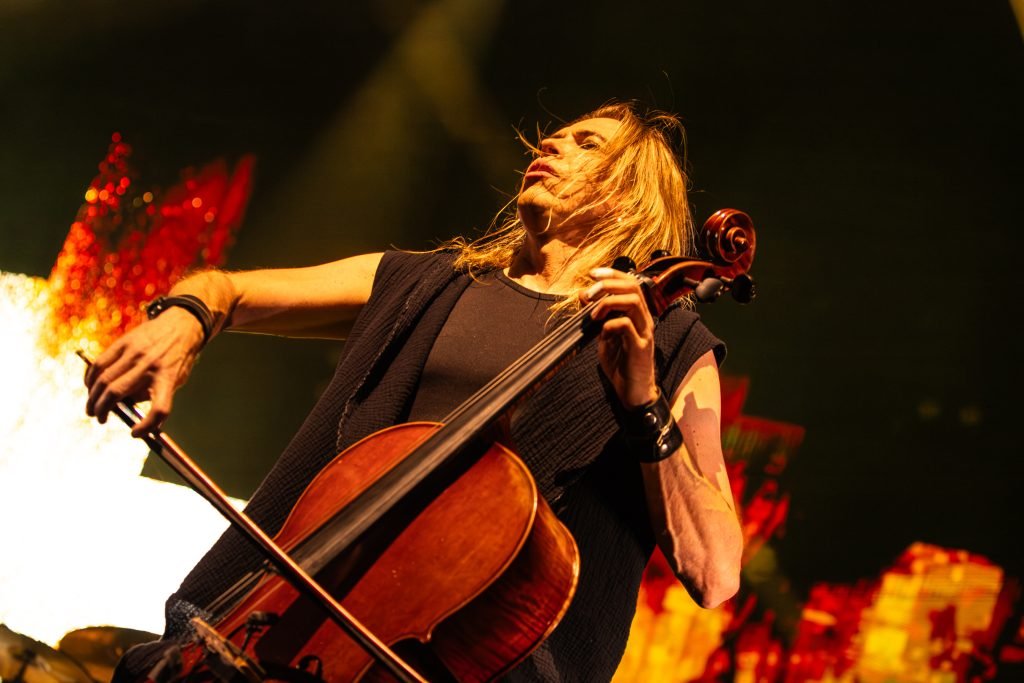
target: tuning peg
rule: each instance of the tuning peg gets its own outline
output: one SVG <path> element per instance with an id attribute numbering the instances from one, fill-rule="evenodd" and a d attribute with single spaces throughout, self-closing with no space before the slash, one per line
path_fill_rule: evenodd
<path id="1" fill-rule="evenodd" d="M 695 296 L 700 303 L 714 303 L 720 295 L 724 285 L 721 279 L 713 277 L 703 279 L 694 290 Z"/>
<path id="2" fill-rule="evenodd" d="M 651 255 L 651 259 L 652 261 L 657 259 L 666 257 L 671 256 L 671 252 L 667 250 L 663 249 L 659 249 L 654 251 Z"/>
<path id="3" fill-rule="evenodd" d="M 730 289 L 732 296 L 738 303 L 745 304 L 750 303 L 756 296 L 756 289 L 754 280 L 748 274 L 741 274 L 735 277 L 731 284 Z"/>
<path id="4" fill-rule="evenodd" d="M 636 271 L 636 263 L 630 257 L 622 255 L 618 257 L 613 261 L 612 268 L 619 271 L 628 273 Z"/>

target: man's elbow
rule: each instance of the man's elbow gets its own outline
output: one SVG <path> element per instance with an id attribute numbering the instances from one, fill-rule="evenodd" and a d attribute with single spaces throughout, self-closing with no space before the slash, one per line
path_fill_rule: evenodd
<path id="1" fill-rule="evenodd" d="M 735 571 L 725 571 L 716 573 L 716 575 L 701 592 L 697 601 L 700 606 L 707 609 L 713 609 L 731 598 L 737 593 L 740 583 L 739 572 L 737 568 Z"/>
<path id="2" fill-rule="evenodd" d="M 734 596 L 738 591 L 740 583 L 740 573 L 738 563 L 728 562 L 719 567 L 701 572 L 699 578 L 685 576 L 684 574 L 677 574 L 679 579 L 687 589 L 694 601 L 703 608 L 710 609 L 717 607 Z"/>

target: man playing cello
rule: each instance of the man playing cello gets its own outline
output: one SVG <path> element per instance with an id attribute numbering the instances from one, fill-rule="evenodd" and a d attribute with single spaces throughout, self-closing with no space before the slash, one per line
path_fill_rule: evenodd
<path id="1" fill-rule="evenodd" d="M 170 411 L 174 391 L 185 382 L 201 347 L 222 330 L 348 340 L 334 380 L 249 504 L 246 512 L 271 535 L 277 531 L 305 486 L 339 451 L 388 424 L 440 419 L 541 339 L 558 316 L 597 300 L 592 318 L 604 321 L 599 336 L 515 412 L 510 429 L 518 452 L 531 470 L 540 492 L 575 538 L 581 555 L 577 594 L 555 633 L 502 680 L 519 681 L 598 681 L 611 679 L 625 646 L 643 570 L 656 542 L 690 595 L 703 607 L 715 607 L 737 591 L 742 539 L 721 453 L 719 365 L 725 349 L 685 304 L 672 307 L 657 321 L 651 317 L 636 277 L 607 267 L 619 255 L 645 263 L 655 250 L 691 254 L 693 228 L 686 197 L 686 180 L 669 138 L 681 128 L 675 116 L 638 112 L 632 105 L 614 104 L 594 110 L 541 140 L 523 178 L 514 213 L 503 225 L 476 241 L 453 240 L 431 253 L 386 252 L 356 256 L 313 267 L 243 272 L 202 271 L 177 283 L 149 321 L 131 330 L 100 355 L 87 373 L 88 413 L 103 422 L 118 399 L 151 400 L 151 411 L 132 431 L 136 436 L 160 426 Z M 234 530 L 227 531 L 167 602 L 167 639 L 185 637 L 189 620 L 259 562 L 261 557 Z M 139 680 L 151 666 L 157 647 L 144 646 L 123 660 L 119 680 Z M 639 423 L 644 416 L 669 422 L 654 434 Z"/>

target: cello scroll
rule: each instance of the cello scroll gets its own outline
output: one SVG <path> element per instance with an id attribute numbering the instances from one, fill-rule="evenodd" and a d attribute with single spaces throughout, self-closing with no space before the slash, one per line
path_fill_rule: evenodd
<path id="1" fill-rule="evenodd" d="M 727 291 L 740 303 L 749 303 L 756 295 L 754 280 L 747 273 L 752 264 L 756 245 L 756 237 L 752 219 L 746 213 L 733 209 L 722 209 L 713 214 L 705 223 L 698 239 L 699 258 L 666 256 L 654 259 L 644 267 L 641 274 L 647 299 L 653 315 L 660 316 L 676 301 L 692 293 L 699 303 L 712 303 Z"/>

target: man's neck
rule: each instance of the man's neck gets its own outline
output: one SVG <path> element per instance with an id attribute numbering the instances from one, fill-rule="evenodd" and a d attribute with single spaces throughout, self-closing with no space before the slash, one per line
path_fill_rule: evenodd
<path id="1" fill-rule="evenodd" d="M 532 235 L 528 234 L 523 246 L 516 254 L 507 270 L 508 277 L 529 289 L 539 292 L 558 294 L 568 294 L 574 290 L 575 273 L 571 260 L 578 248 L 575 243 L 570 243 L 558 237 L 542 241 L 538 240 Z"/>

